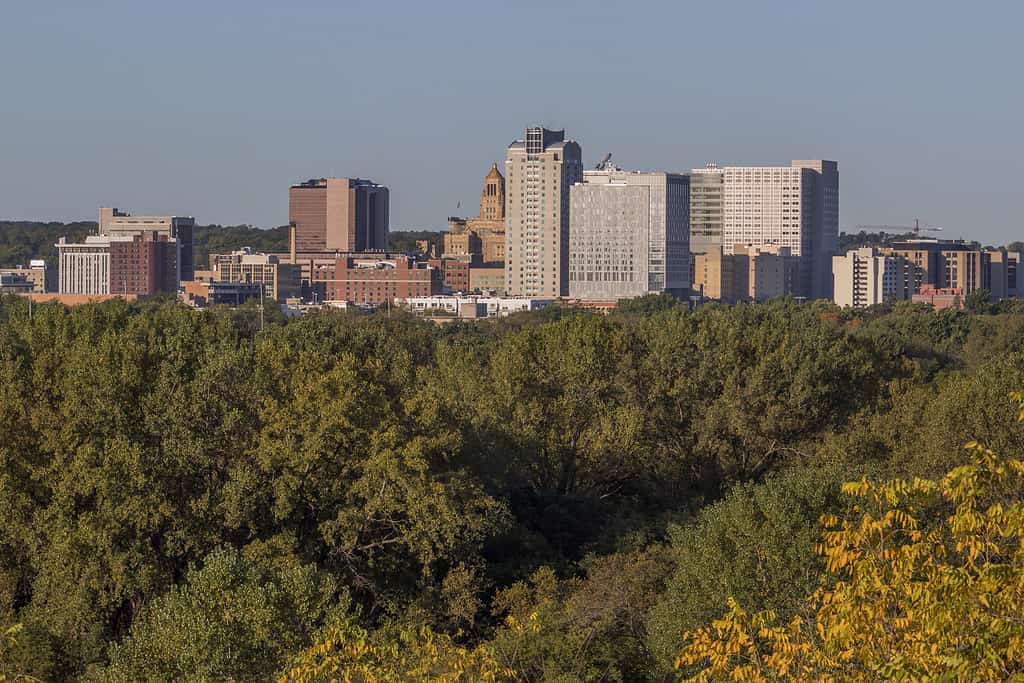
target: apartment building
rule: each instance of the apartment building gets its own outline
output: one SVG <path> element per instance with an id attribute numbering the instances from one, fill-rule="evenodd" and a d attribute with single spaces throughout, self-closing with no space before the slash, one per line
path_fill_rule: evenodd
<path id="1" fill-rule="evenodd" d="M 583 181 L 570 187 L 569 272 L 569 296 L 574 299 L 614 300 L 664 292 L 686 297 L 691 283 L 689 242 L 690 236 L 689 178 L 685 175 L 656 172 L 624 171 L 615 167 L 583 172 Z"/>
<path id="2" fill-rule="evenodd" d="M 878 249 L 867 247 L 848 251 L 844 256 L 833 256 L 834 300 L 837 305 L 844 307 L 861 308 L 898 300 L 909 300 L 915 291 L 912 286 L 914 265 L 903 257 L 880 253 Z"/>
<path id="3" fill-rule="evenodd" d="M 507 150 L 505 179 L 507 192 L 506 217 L 506 291 L 511 295 L 552 298 L 568 296 L 569 288 L 568 267 L 569 245 L 570 187 L 583 179 L 581 148 L 575 141 L 566 140 L 564 130 L 551 130 L 541 127 L 526 128 L 524 139 L 514 141 Z"/>

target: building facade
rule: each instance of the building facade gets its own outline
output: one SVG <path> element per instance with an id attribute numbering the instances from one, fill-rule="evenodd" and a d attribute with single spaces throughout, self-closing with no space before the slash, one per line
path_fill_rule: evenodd
<path id="1" fill-rule="evenodd" d="M 569 210 L 570 186 L 583 180 L 581 148 L 575 141 L 565 139 L 564 131 L 553 131 L 537 126 L 525 130 L 525 139 L 512 142 L 507 151 L 505 179 L 507 192 L 506 219 L 506 250 L 505 254 L 506 290 L 510 295 L 549 298 L 568 296 Z"/>
<path id="2" fill-rule="evenodd" d="M 726 254 L 732 253 L 733 245 L 740 244 L 762 247 L 786 247 L 799 261 L 795 295 L 811 298 L 832 298 L 831 259 L 838 243 L 839 178 L 837 162 L 821 160 L 805 161 L 793 161 L 789 167 L 723 167 L 722 172 L 722 246 Z"/>
<path id="3" fill-rule="evenodd" d="M 692 254 L 704 254 L 722 246 L 723 198 L 723 170 L 712 164 L 702 169 L 693 169 L 690 174 L 690 232 L 689 247 Z"/>
<path id="4" fill-rule="evenodd" d="M 177 258 L 180 251 L 176 241 L 157 231 L 142 234 L 107 236 L 103 235 L 89 236 L 81 243 L 68 243 L 63 238 L 57 243 L 59 266 L 59 293 L 64 294 L 139 296 L 149 296 L 160 293 L 177 291 L 179 282 Z"/>
<path id="5" fill-rule="evenodd" d="M 195 268 L 193 250 L 193 234 L 196 220 L 192 217 L 174 216 L 133 216 L 128 212 L 113 208 L 99 208 L 98 232 L 99 236 L 118 237 L 130 237 L 147 233 L 156 233 L 176 242 L 178 251 L 176 258 L 178 271 L 176 277 L 178 281 L 193 279 Z"/>
<path id="6" fill-rule="evenodd" d="M 14 268 L 0 268 L 0 276 L 8 277 L 10 282 L 24 282 L 30 285 L 29 292 L 41 294 L 57 290 L 56 270 L 47 266 L 44 260 L 33 259 L 28 266 L 18 266 Z M 19 285 L 19 289 L 24 287 Z"/>
<path id="7" fill-rule="evenodd" d="M 691 284 L 689 243 L 690 229 L 689 179 L 686 175 L 652 172 L 629 172 L 618 169 L 584 171 L 584 179 L 570 188 L 570 216 L 568 269 L 569 296 L 574 299 L 614 300 L 664 292 L 685 296 Z"/>
<path id="8" fill-rule="evenodd" d="M 301 252 L 316 252 L 329 251 L 356 252 L 387 249 L 389 226 L 389 188 L 369 180 L 354 178 L 318 178 L 295 184 L 289 189 L 289 222 L 295 227 L 295 250 Z"/>
<path id="9" fill-rule="evenodd" d="M 227 254 L 211 255 L 212 281 L 224 283 L 262 284 L 264 297 L 275 299 L 298 298 L 301 294 L 301 265 L 281 263 L 277 257 L 271 254 L 255 253 L 252 249 L 246 248 Z"/>
<path id="10" fill-rule="evenodd" d="M 392 302 L 397 298 L 406 298 L 412 296 L 428 296 L 442 294 L 442 270 L 404 255 L 366 255 L 342 256 L 335 259 L 333 263 L 322 263 L 314 267 L 312 274 L 312 286 L 319 301 L 345 301 L 360 305 L 379 306 Z"/>
<path id="11" fill-rule="evenodd" d="M 767 247 L 751 245 L 734 245 L 728 255 L 722 247 L 707 248 L 706 253 L 694 255 L 694 289 L 701 297 L 726 303 L 749 302 L 762 302 L 781 297 L 794 295 L 799 269 L 799 259 L 793 255 L 788 247 Z"/>
<path id="12" fill-rule="evenodd" d="M 899 300 L 909 300 L 914 293 L 908 282 L 908 269 L 913 270 L 913 266 L 904 257 L 883 254 L 871 247 L 848 251 L 844 256 L 833 256 L 834 302 L 841 307 L 861 308 Z"/>

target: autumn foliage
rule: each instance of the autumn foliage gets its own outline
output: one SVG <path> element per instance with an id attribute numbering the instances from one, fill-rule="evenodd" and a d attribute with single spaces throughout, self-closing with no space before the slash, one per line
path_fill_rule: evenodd
<path id="1" fill-rule="evenodd" d="M 1024 663 L 1024 461 L 1002 457 L 974 442 L 967 445 L 971 461 L 952 470 L 941 481 L 896 479 L 880 484 L 865 480 L 845 484 L 844 492 L 858 501 L 848 519 L 825 514 L 820 521 L 825 529 L 818 549 L 825 562 L 828 577 L 808 601 L 806 614 L 781 623 L 769 612 L 750 614 L 732 600 L 727 614 L 709 626 L 688 633 L 676 667 L 693 672 L 688 681 L 803 681 L 950 680 L 993 681 L 1022 680 Z M 1024 393 L 1014 397 L 1024 405 Z"/>

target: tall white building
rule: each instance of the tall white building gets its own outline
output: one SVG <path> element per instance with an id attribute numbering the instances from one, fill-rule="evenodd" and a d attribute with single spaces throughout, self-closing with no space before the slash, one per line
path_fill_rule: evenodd
<path id="1" fill-rule="evenodd" d="M 790 167 L 723 167 L 722 172 L 722 246 L 725 254 L 731 254 L 735 243 L 768 247 L 788 247 L 799 262 L 799 271 L 795 288 L 798 295 L 813 298 L 832 298 L 831 258 L 836 252 L 838 241 L 838 168 L 836 162 L 822 160 L 792 161 Z"/>
<path id="2" fill-rule="evenodd" d="M 689 179 L 686 175 L 657 172 L 631 172 L 613 168 L 583 172 L 584 182 L 573 185 L 570 191 L 569 297 L 585 299 L 618 299 L 663 292 L 684 296 L 688 294 L 691 280 L 689 246 Z"/>
<path id="3" fill-rule="evenodd" d="M 506 291 L 509 295 L 553 298 L 567 296 L 569 292 L 568 265 L 569 243 L 569 205 L 570 187 L 583 179 L 581 148 L 575 141 L 565 139 L 564 131 L 553 131 L 538 126 L 525 130 L 525 140 L 518 140 L 509 145 L 506 162 Z"/>
<path id="4" fill-rule="evenodd" d="M 845 256 L 833 256 L 832 261 L 832 271 L 834 282 L 834 300 L 837 305 L 844 307 L 861 308 L 896 300 L 905 300 L 911 298 L 912 293 L 908 288 L 905 274 L 909 262 L 901 256 L 881 254 L 874 248 L 868 247 L 848 251 Z"/>

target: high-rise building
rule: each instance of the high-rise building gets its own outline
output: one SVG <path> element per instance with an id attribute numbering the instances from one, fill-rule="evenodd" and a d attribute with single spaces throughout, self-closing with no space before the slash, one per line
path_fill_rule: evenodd
<path id="1" fill-rule="evenodd" d="M 447 256 L 478 255 L 482 261 L 488 263 L 503 264 L 505 255 L 505 209 L 506 199 L 505 180 L 495 163 L 485 177 L 480 201 L 479 216 L 475 218 L 449 217 L 449 231 L 444 233 L 442 255 Z"/>
<path id="2" fill-rule="evenodd" d="M 163 292 L 176 292 L 179 283 L 177 262 L 179 247 L 176 241 L 156 230 L 139 234 L 87 236 L 82 243 L 67 243 L 63 237 L 57 244 L 59 264 L 59 293 L 64 294 L 147 296 Z"/>
<path id="3" fill-rule="evenodd" d="M 788 247 L 799 263 L 795 294 L 811 298 L 831 298 L 831 260 L 838 241 L 839 175 L 836 161 L 793 161 L 789 167 L 723 167 L 722 247 L 727 255 L 736 243 L 765 247 Z"/>
<path id="4" fill-rule="evenodd" d="M 664 292 L 686 297 L 691 283 L 689 243 L 689 179 L 686 175 L 656 172 L 630 172 L 613 168 L 583 172 L 584 182 L 575 184 L 570 188 L 569 271 L 569 296 L 575 299 L 619 299 Z"/>
<path id="5" fill-rule="evenodd" d="M 689 246 L 691 254 L 703 254 L 722 246 L 723 170 L 710 163 L 706 168 L 692 170 L 690 176 L 690 233 Z"/>
<path id="6" fill-rule="evenodd" d="M 289 191 L 289 220 L 295 231 L 295 247 L 298 252 L 319 252 L 330 251 L 353 252 L 387 249 L 389 226 L 389 189 L 369 180 L 354 178 L 319 178 L 292 185 Z"/>
<path id="7" fill-rule="evenodd" d="M 505 262 L 507 290 L 510 295 L 540 297 L 560 297 L 568 295 L 569 213 L 570 186 L 583 180 L 581 148 L 575 141 L 565 139 L 564 130 L 555 131 L 540 127 L 532 127 L 525 130 L 525 139 L 512 142 L 507 151 L 505 180 L 507 193 Z"/>
<path id="8" fill-rule="evenodd" d="M 909 300 L 914 292 L 908 278 L 908 269 L 912 270 L 914 265 L 902 257 L 884 254 L 873 248 L 868 247 L 848 251 L 844 256 L 833 256 L 832 261 L 833 265 L 834 291 L 833 299 L 838 306 L 860 308 L 900 300 Z"/>
<path id="9" fill-rule="evenodd" d="M 194 279 L 193 234 L 195 222 L 194 217 L 174 216 L 134 216 L 127 212 L 114 208 L 99 208 L 98 234 L 102 236 L 119 237 L 128 237 L 154 232 L 176 242 L 179 253 L 176 258 L 178 265 L 177 281 Z"/>

